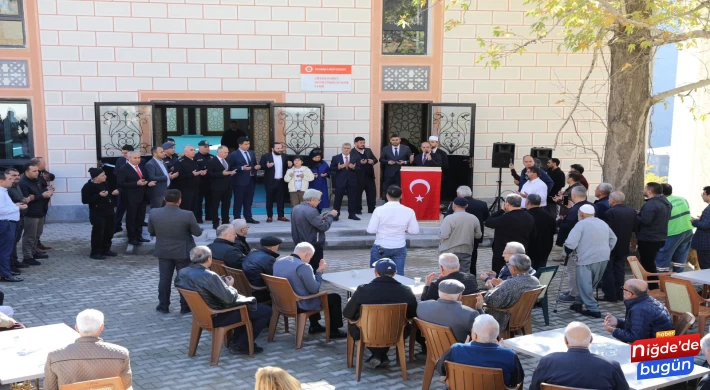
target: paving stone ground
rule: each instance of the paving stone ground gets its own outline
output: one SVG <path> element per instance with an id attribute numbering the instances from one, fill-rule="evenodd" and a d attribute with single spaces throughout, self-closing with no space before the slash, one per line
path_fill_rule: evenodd
<path id="1" fill-rule="evenodd" d="M 421 389 L 425 361 L 407 362 L 408 381 L 403 381 L 398 366 L 375 370 L 364 368 L 361 381 L 355 382 L 355 370 L 345 367 L 346 340 L 336 340 L 326 344 L 324 335 L 306 335 L 302 350 L 295 350 L 294 323 L 292 319 L 290 333 L 284 333 L 281 320 L 274 343 L 266 343 L 267 330 L 260 335 L 256 342 L 266 350 L 254 358 L 231 355 L 224 349 L 218 367 L 209 367 L 211 335 L 204 332 L 195 358 L 187 358 L 192 315 L 179 315 L 178 293 L 173 291 L 171 313 L 167 315 L 156 313 L 158 276 L 157 259 L 146 255 L 124 255 L 105 261 L 91 260 L 88 256 L 90 224 L 48 224 L 41 241 L 52 248 L 42 266 L 33 267 L 23 273 L 24 283 L 0 284 L 6 296 L 6 305 L 14 306 L 17 319 L 29 327 L 58 323 L 74 326 L 76 314 L 84 309 L 94 308 L 106 313 L 104 340 L 122 345 L 130 350 L 134 389 L 253 389 L 255 369 L 266 365 L 280 366 L 299 379 L 306 389 Z M 541 309 L 536 308 L 533 313 L 533 331 L 539 331 L 560 328 L 575 320 L 587 323 L 595 333 L 605 334 L 601 320 L 593 320 L 570 311 L 566 305 L 560 305 L 558 313 L 550 312 L 550 325 L 544 325 Z M 369 248 L 342 250 L 331 248 L 325 252 L 329 272 L 366 268 L 369 260 Z M 437 249 L 418 249 L 409 250 L 405 274 L 409 277 L 423 277 L 437 269 Z M 528 356 L 520 355 L 525 371 L 526 389 L 538 360 Z M 479 248 L 478 272 L 490 268 L 491 248 Z M 623 305 L 600 302 L 601 310 L 623 318 L 625 310 Z M 557 293 L 561 273 L 555 277 L 550 288 L 550 295 Z M 326 291 L 340 293 L 345 304 L 345 291 L 324 283 Z M 434 381 L 431 389 L 444 389 L 443 385 Z M 560 254 L 556 249 L 550 259 L 558 258 Z M 7 390 L 9 386 L 0 386 L 0 390 Z M 548 265 L 559 264 L 551 260 Z"/>

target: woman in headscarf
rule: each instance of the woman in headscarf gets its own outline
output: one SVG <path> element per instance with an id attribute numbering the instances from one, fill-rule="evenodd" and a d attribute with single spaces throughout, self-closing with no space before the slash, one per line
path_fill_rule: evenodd
<path id="1" fill-rule="evenodd" d="M 81 191 L 82 199 L 82 203 L 89 205 L 89 212 L 90 222 L 92 226 L 91 241 L 91 249 L 90 258 L 98 260 L 102 260 L 109 256 L 117 256 L 116 252 L 110 250 L 112 242 L 114 221 L 114 206 L 111 195 L 118 195 L 118 190 L 114 190 L 111 194 L 106 183 L 106 173 L 100 168 L 90 168 L 89 171 L 91 178 L 83 187 Z"/>
<path id="2" fill-rule="evenodd" d="M 328 163 L 323 160 L 323 151 L 319 148 L 315 148 L 309 153 L 310 168 L 315 178 L 312 182 L 309 183 L 309 187 L 322 192 L 321 201 L 317 208 L 320 213 L 322 209 L 331 207 L 329 202 L 330 194 L 328 188 L 328 179 L 330 175 L 330 168 Z M 292 205 L 293 208 L 296 205 Z"/>

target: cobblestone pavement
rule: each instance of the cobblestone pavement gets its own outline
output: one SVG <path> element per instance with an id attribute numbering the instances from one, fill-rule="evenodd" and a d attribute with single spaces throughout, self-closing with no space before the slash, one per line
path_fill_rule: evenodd
<path id="1" fill-rule="evenodd" d="M 76 314 L 87 307 L 103 311 L 106 316 L 103 339 L 127 347 L 131 354 L 134 389 L 253 389 L 255 369 L 269 365 L 280 366 L 299 379 L 306 389 L 421 389 L 425 361 L 407 362 L 408 381 L 402 381 L 399 367 L 392 365 L 386 369 L 372 370 L 364 367 L 361 381 L 356 383 L 354 369 L 347 369 L 345 361 L 346 340 L 336 340 L 326 344 L 324 335 L 306 335 L 302 350 L 295 351 L 294 325 L 291 320 L 291 333 L 284 333 L 281 320 L 274 343 L 266 343 L 267 331 L 263 332 L 256 341 L 266 350 L 253 359 L 231 355 L 224 349 L 218 367 L 209 367 L 210 336 L 204 332 L 195 358 L 188 358 L 187 353 L 192 316 L 179 314 L 178 293 L 173 291 L 171 315 L 156 313 L 158 274 L 157 261 L 153 256 L 137 255 L 124 255 L 105 261 L 91 260 L 88 255 L 90 225 L 86 224 L 50 224 L 45 227 L 43 243 L 53 247 L 43 265 L 26 270 L 24 283 L 0 285 L 6 296 L 6 304 L 15 307 L 15 318 L 29 327 L 63 322 L 73 327 Z M 596 334 L 605 334 L 600 320 L 593 320 L 575 313 L 561 304 L 558 313 L 553 313 L 550 306 L 550 326 L 545 326 L 540 308 L 533 311 L 534 331 L 559 328 L 574 320 L 586 322 Z M 327 249 L 325 254 L 329 265 L 327 272 L 366 268 L 369 258 L 369 247 L 356 250 Z M 423 277 L 437 269 L 437 249 L 414 249 L 409 252 L 405 274 L 410 277 Z M 521 354 L 527 387 L 537 360 Z M 479 248 L 479 272 L 490 267 L 491 252 L 489 248 Z M 624 305 L 601 302 L 601 310 L 618 316 L 624 316 Z M 326 291 L 340 293 L 345 303 L 345 292 L 325 283 Z M 561 273 L 553 281 L 550 292 L 556 294 Z M 443 389 L 443 384 L 435 382 L 431 389 Z M 559 258 L 559 252 L 553 252 L 550 258 Z M 551 260 L 548 265 L 559 264 Z"/>

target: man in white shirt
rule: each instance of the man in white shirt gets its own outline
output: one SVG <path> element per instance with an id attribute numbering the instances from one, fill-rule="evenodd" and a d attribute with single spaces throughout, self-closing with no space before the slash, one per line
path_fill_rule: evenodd
<path id="1" fill-rule="evenodd" d="M 15 242 L 15 232 L 16 226 L 20 218 L 20 210 L 26 209 L 28 205 L 21 203 L 13 203 L 8 193 L 7 189 L 13 185 L 13 179 L 3 171 L 0 174 L 0 282 L 20 282 L 24 279 L 12 275 L 11 266 L 11 256 Z"/>
<path id="2" fill-rule="evenodd" d="M 525 173 L 528 179 L 523 185 L 519 195 L 523 198 L 522 201 L 521 208 L 526 208 L 526 197 L 531 194 L 538 194 L 541 198 L 541 203 L 540 207 L 546 207 L 547 201 L 547 195 L 548 191 L 547 186 L 539 177 L 542 171 L 536 166 L 527 169 Z"/>
<path id="3" fill-rule="evenodd" d="M 382 206 L 375 209 L 368 226 L 367 232 L 371 234 L 376 234 L 376 238 L 371 251 L 370 267 L 372 268 L 379 259 L 388 258 L 395 262 L 398 274 L 404 275 L 404 269 L 407 252 L 406 243 L 406 234 L 419 234 L 419 228 L 414 211 L 412 209 L 400 204 L 400 199 L 402 195 L 402 189 L 394 184 L 387 188 L 386 195 L 388 202 Z"/>

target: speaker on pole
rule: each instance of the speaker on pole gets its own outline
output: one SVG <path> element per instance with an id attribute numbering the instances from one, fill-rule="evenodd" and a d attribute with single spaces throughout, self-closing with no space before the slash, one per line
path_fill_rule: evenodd
<path id="1" fill-rule="evenodd" d="M 547 166 L 547 162 L 552 158 L 552 149 L 544 147 L 532 147 L 530 153 L 533 159 L 537 159 L 541 161 L 541 166 L 543 169 Z"/>
<path id="2" fill-rule="evenodd" d="M 492 166 L 494 168 L 508 168 L 509 164 L 512 163 L 515 153 L 515 144 L 511 143 L 493 143 Z"/>

